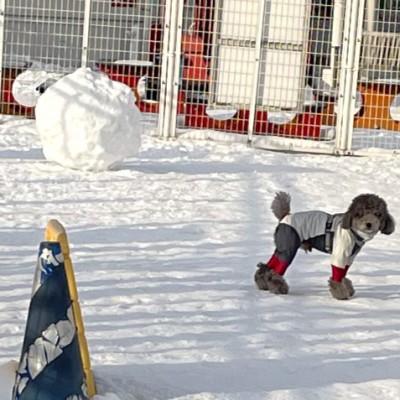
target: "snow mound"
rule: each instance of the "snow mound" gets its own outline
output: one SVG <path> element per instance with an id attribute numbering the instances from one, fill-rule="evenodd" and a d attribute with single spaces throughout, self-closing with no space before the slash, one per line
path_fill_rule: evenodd
<path id="1" fill-rule="evenodd" d="M 36 108 L 36 124 L 42 142 L 43 152 L 47 160 L 55 162 L 65 167 L 89 171 L 103 171 L 108 169 L 125 158 L 136 154 L 140 146 L 142 130 L 141 114 L 135 103 L 136 99 L 132 90 L 122 83 L 110 80 L 105 74 L 93 71 L 89 68 L 80 68 L 73 73 L 65 76 L 48 88 L 38 100 Z"/>

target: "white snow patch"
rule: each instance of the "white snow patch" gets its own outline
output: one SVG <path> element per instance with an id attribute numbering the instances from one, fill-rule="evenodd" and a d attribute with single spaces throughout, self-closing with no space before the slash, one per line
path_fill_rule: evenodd
<path id="1" fill-rule="evenodd" d="M 129 87 L 119 82 L 110 80 L 105 74 L 93 71 L 88 68 L 81 68 L 73 73 L 65 76 L 49 88 L 38 100 L 36 108 L 36 122 L 43 146 L 43 151 L 46 158 L 68 168 L 92 171 L 103 171 L 109 169 L 115 164 L 127 157 L 135 155 L 140 146 L 142 129 L 141 113 L 135 104 L 135 95 Z"/>

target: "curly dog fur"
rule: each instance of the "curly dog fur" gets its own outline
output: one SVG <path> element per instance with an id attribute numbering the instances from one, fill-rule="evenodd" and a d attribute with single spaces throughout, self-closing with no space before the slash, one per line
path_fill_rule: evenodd
<path id="1" fill-rule="evenodd" d="M 354 198 L 347 211 L 344 215 L 342 225 L 344 229 L 352 229 L 364 231 L 372 231 L 376 233 L 379 231 L 384 234 L 389 235 L 395 231 L 395 222 L 388 210 L 386 202 L 380 197 L 374 194 L 362 194 Z"/>
<path id="2" fill-rule="evenodd" d="M 275 245 L 274 253 L 268 262 L 257 264 L 258 269 L 254 277 L 257 287 L 261 290 L 267 290 L 275 294 L 288 294 L 289 288 L 283 276 L 295 257 L 299 247 L 307 251 L 314 249 L 331 254 L 332 275 L 328 281 L 329 290 L 334 299 L 343 300 L 351 298 L 355 292 L 352 282 L 346 275 L 356 256 L 366 242 L 370 240 L 379 232 L 386 235 L 392 234 L 395 230 L 395 220 L 389 212 L 385 200 L 377 195 L 373 194 L 361 194 L 355 197 L 345 213 L 332 215 L 322 211 L 310 211 L 291 213 L 291 196 L 285 192 L 277 192 L 272 202 L 271 207 L 273 213 L 279 221 L 274 235 Z"/>

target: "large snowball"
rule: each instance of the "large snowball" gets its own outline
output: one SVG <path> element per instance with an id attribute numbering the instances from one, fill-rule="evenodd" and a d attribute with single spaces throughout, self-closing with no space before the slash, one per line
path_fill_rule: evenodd
<path id="1" fill-rule="evenodd" d="M 119 82 L 110 80 L 105 74 L 93 71 L 88 68 L 81 68 L 71 74 L 65 76 L 47 89 L 44 94 L 40 96 L 36 108 L 36 120 L 37 128 L 41 138 L 44 154 L 47 160 L 56 162 L 65 167 L 83 170 L 100 171 L 108 169 L 114 164 L 129 156 L 135 155 L 139 148 L 142 129 L 141 114 L 135 104 L 135 95 L 129 87 Z"/>

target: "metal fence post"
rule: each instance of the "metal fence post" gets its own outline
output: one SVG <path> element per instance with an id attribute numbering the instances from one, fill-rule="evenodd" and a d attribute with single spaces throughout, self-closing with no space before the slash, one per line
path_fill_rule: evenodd
<path id="1" fill-rule="evenodd" d="M 259 96 L 260 69 L 261 50 L 264 37 L 264 27 L 266 4 L 265 0 L 259 0 L 259 14 L 257 34 L 255 45 L 255 56 L 254 63 L 253 80 L 252 95 L 249 110 L 250 111 L 248 127 L 248 144 L 250 145 L 253 139 L 255 121 L 256 119 L 256 113 Z"/>
<path id="2" fill-rule="evenodd" d="M 158 131 L 159 137 L 166 139 L 176 136 L 176 126 L 179 80 L 181 45 L 182 28 L 183 6 L 183 0 L 166 0 L 166 7 L 164 29 L 164 35 L 162 57 L 160 100 L 158 127 Z"/>
<path id="3" fill-rule="evenodd" d="M 344 25 L 343 44 L 338 99 L 337 124 L 337 134 L 334 152 L 337 154 L 348 155 L 352 154 L 352 144 L 354 116 L 357 84 L 359 69 L 359 64 L 362 34 L 365 0 L 354 0 L 346 2 L 345 21 Z"/>
<path id="4" fill-rule="evenodd" d="M 88 54 L 90 27 L 90 23 L 91 17 L 90 19 L 91 12 L 92 0 L 85 0 L 84 19 L 83 33 L 82 42 L 82 47 L 81 66 L 85 68 L 86 66 L 87 68 L 88 58 Z"/>
<path id="5" fill-rule="evenodd" d="M 169 46 L 169 42 L 171 17 L 171 10 L 172 4 L 174 0 L 166 0 L 165 5 L 165 11 L 163 25 L 163 33 L 162 56 L 162 61 L 160 79 L 160 98 L 159 103 L 158 126 L 158 136 L 163 138 L 165 127 L 166 121 L 167 106 L 166 102 L 168 97 L 167 88 L 168 57 Z"/>
<path id="6" fill-rule="evenodd" d="M 169 136 L 175 138 L 176 136 L 177 119 L 178 109 L 178 102 L 179 92 L 181 85 L 181 73 L 183 73 L 181 68 L 182 58 L 182 34 L 183 28 L 182 26 L 183 18 L 184 0 L 178 0 L 177 5 L 177 14 L 173 13 L 174 22 L 172 25 L 176 31 L 175 35 L 176 35 L 174 43 L 174 68 L 173 75 L 169 79 L 173 79 L 172 86 L 172 103 L 170 119 Z"/>
<path id="7" fill-rule="evenodd" d="M 4 48 L 4 42 L 5 38 L 4 36 L 5 20 L 5 16 L 6 0 L 0 0 L 0 93 L 2 93 L 3 87 L 3 70 Z"/>

